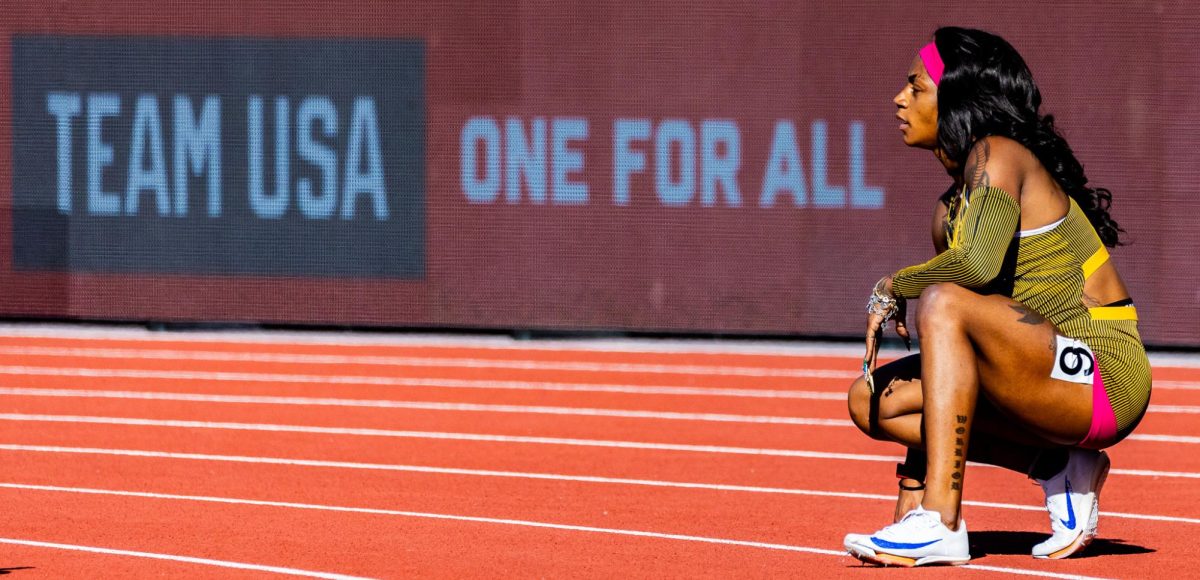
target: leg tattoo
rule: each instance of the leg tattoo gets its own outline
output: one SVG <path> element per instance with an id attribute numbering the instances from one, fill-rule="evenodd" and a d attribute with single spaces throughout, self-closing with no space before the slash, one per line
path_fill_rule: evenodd
<path id="1" fill-rule="evenodd" d="M 1039 325 L 1046 321 L 1037 313 L 1018 304 L 1010 305 L 1013 310 L 1022 315 L 1018 322 L 1033 325 Z"/>
<path id="2" fill-rule="evenodd" d="M 951 482 L 951 488 L 958 491 L 962 490 L 961 483 L 963 475 L 963 463 L 965 460 L 964 448 L 965 444 L 963 436 L 965 435 L 966 431 L 967 416 L 957 415 L 956 419 L 958 426 L 955 431 L 956 434 L 954 471 L 951 476 L 954 481 Z"/>

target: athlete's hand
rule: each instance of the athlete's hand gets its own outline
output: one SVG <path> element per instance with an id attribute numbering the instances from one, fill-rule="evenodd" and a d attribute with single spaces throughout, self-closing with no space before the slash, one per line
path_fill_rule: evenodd
<path id="1" fill-rule="evenodd" d="M 874 393 L 873 374 L 877 366 L 877 356 L 886 322 L 885 316 L 874 308 L 868 308 L 868 315 L 866 336 L 865 340 L 866 352 L 864 356 L 862 369 L 869 388 Z M 895 317 L 896 331 L 904 341 L 907 348 L 911 349 L 911 339 L 906 322 L 906 300 L 892 295 L 891 284 L 892 280 L 890 276 L 882 279 L 878 282 L 873 292 L 876 297 L 885 296 L 895 300 L 895 312 L 891 315 Z"/>
<path id="2" fill-rule="evenodd" d="M 884 320 L 882 315 L 874 313 L 868 313 L 866 336 L 865 342 L 866 350 L 863 361 L 862 369 L 864 377 L 871 392 L 874 392 L 873 374 L 877 365 L 877 356 L 883 332 Z"/>

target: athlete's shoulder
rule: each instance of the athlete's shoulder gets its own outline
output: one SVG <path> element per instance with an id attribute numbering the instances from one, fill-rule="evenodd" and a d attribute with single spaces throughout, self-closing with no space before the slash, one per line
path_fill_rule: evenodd
<path id="1" fill-rule="evenodd" d="M 970 191 L 980 188 L 997 188 L 1003 190 L 1019 202 L 1022 185 L 1033 154 L 1022 144 L 1010 138 L 1001 136 L 987 136 L 976 141 L 969 153 L 964 168 L 964 178 Z"/>

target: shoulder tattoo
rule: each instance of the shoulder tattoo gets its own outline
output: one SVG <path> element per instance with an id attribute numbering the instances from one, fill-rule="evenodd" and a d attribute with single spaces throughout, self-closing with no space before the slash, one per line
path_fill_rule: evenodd
<path id="1" fill-rule="evenodd" d="M 986 138 L 981 140 L 972 148 L 969 159 L 964 171 L 964 179 L 966 179 L 969 191 L 980 187 L 986 188 L 990 186 L 990 178 L 986 170 L 986 166 L 990 155 L 990 144 Z"/>

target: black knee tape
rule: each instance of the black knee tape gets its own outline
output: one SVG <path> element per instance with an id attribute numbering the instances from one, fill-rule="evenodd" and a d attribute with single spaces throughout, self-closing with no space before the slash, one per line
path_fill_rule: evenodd
<path id="1" fill-rule="evenodd" d="M 1061 472 L 1066 467 L 1070 451 L 1066 448 L 1043 449 L 1034 460 L 1028 473 L 1029 477 L 1042 480 L 1046 480 Z"/>
<path id="2" fill-rule="evenodd" d="M 909 449 L 904 462 L 897 464 L 896 471 L 896 477 L 903 479 L 912 479 L 917 481 L 924 482 L 926 477 L 927 463 L 925 454 L 923 450 L 915 449 Z"/>

